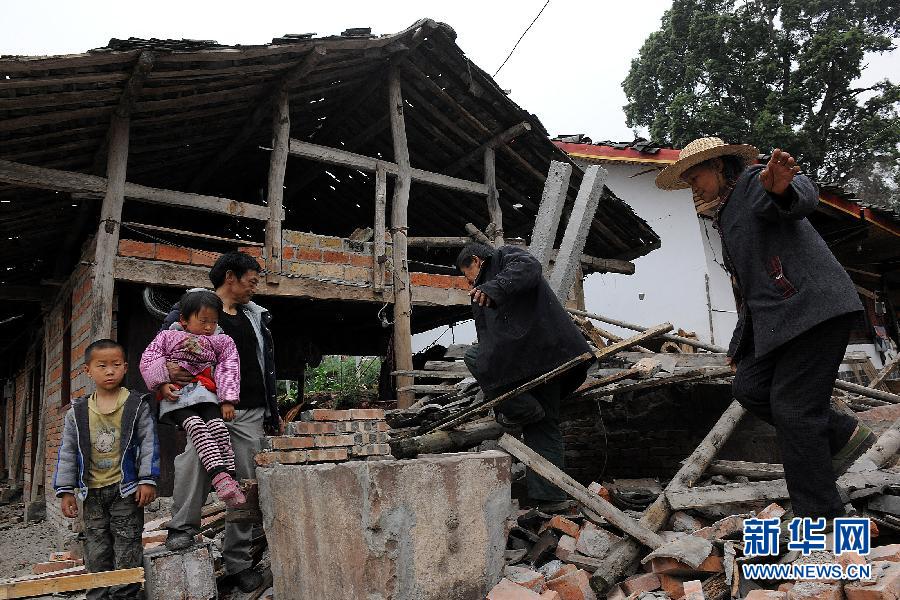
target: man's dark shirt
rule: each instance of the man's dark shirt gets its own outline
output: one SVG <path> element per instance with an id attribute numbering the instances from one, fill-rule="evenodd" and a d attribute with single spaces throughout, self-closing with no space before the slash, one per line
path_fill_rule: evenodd
<path id="1" fill-rule="evenodd" d="M 238 310 L 237 315 L 232 315 L 222 312 L 219 324 L 225 334 L 230 336 L 234 340 L 239 354 L 241 367 L 240 372 L 240 401 L 236 408 L 243 409 L 257 408 L 266 406 L 265 388 L 257 354 L 257 339 L 251 323 L 242 310 Z"/>

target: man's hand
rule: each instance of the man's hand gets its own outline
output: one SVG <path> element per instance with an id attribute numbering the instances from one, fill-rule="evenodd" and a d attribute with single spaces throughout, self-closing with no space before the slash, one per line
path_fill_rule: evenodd
<path id="1" fill-rule="evenodd" d="M 732 372 L 736 372 L 737 368 L 737 364 L 732 357 L 729 356 L 725 358 L 726 365 L 730 367 Z"/>
<path id="2" fill-rule="evenodd" d="M 148 484 L 139 484 L 135 496 L 135 501 L 139 507 L 143 508 L 155 500 L 157 493 L 155 486 Z"/>
<path id="3" fill-rule="evenodd" d="M 167 361 L 166 365 L 169 375 L 170 382 L 183 386 L 192 382 L 194 378 L 190 373 L 175 362 Z"/>
<path id="4" fill-rule="evenodd" d="M 778 195 L 783 195 L 789 186 L 794 177 L 801 169 L 797 165 L 795 160 L 790 154 L 779 149 L 775 149 L 767 165 L 760 174 L 760 179 L 763 186 L 766 191 Z"/>
<path id="5" fill-rule="evenodd" d="M 493 302 L 489 296 L 484 292 L 478 288 L 474 288 L 468 292 L 473 301 L 481 306 L 486 307 L 490 307 Z"/>
<path id="6" fill-rule="evenodd" d="M 173 402 L 177 402 L 179 398 L 180 394 L 180 390 L 177 389 L 174 384 L 170 383 L 165 383 L 160 386 L 159 390 L 162 397 L 165 401 Z"/>
<path id="7" fill-rule="evenodd" d="M 222 417 L 223 420 L 229 422 L 233 420 L 235 416 L 235 409 L 233 404 L 225 402 L 223 402 L 220 406 Z"/>
<path id="8" fill-rule="evenodd" d="M 61 510 L 64 516 L 70 518 L 74 518 L 78 516 L 78 508 L 75 495 L 71 493 L 66 493 L 61 496 Z"/>

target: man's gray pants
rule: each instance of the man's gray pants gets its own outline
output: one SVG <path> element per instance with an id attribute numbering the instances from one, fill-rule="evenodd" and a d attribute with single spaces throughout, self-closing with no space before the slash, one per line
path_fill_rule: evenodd
<path id="1" fill-rule="evenodd" d="M 173 499 L 173 515 L 168 528 L 194 535 L 199 531 L 202 507 L 211 489 L 211 478 L 202 465 L 193 444 L 189 440 L 185 450 L 175 458 L 175 485 Z M 236 410 L 234 421 L 226 422 L 235 456 L 237 480 L 255 478 L 254 456 L 261 449 L 261 441 L 265 434 L 263 427 L 265 409 L 261 407 L 244 410 Z M 253 566 L 250 554 L 253 524 L 249 523 L 229 523 L 225 527 L 223 550 L 223 564 L 228 575 L 238 573 Z"/>

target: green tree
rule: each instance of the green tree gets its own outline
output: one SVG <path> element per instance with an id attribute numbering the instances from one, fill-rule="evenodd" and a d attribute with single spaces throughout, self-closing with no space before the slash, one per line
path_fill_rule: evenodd
<path id="1" fill-rule="evenodd" d="M 680 148 L 696 137 L 715 135 L 728 141 L 752 143 L 765 152 L 777 147 L 790 151 L 809 174 L 821 181 L 852 185 L 870 165 L 878 165 L 881 177 L 886 167 L 892 182 L 900 182 L 900 86 L 885 80 L 870 86 L 853 86 L 866 66 L 864 54 L 888 52 L 895 48 L 893 40 L 900 35 L 900 1 L 884 0 L 675 0 L 671 9 L 664 14 L 660 29 L 647 38 L 622 85 L 628 100 L 625 109 L 628 127 L 646 127 L 653 139 Z"/>

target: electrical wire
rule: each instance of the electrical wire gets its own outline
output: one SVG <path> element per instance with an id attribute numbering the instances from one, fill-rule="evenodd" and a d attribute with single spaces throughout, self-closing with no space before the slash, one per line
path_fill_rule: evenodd
<path id="1" fill-rule="evenodd" d="M 546 0 L 543 6 L 540 10 L 537 15 L 521 35 L 503 62 L 492 76 L 495 78 L 511 57 L 524 37 L 536 22 L 549 4 L 551 0 Z"/>

